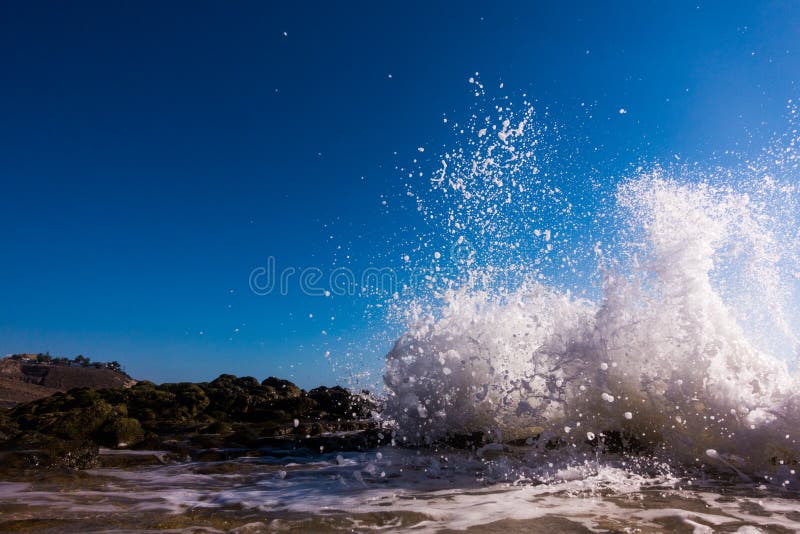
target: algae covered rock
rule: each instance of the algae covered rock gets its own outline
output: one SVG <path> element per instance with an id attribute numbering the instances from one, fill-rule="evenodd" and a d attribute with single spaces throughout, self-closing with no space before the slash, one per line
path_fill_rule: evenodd
<path id="1" fill-rule="evenodd" d="M 10 439 L 18 432 L 18 427 L 16 423 L 10 415 L 10 413 L 4 410 L 0 410 L 0 443 L 1 443 Z"/>
<path id="2" fill-rule="evenodd" d="M 260 384 L 269 390 L 267 391 L 274 391 L 274 394 L 279 397 L 297 397 L 302 394 L 302 390 L 290 381 L 276 378 L 277 377 L 269 377 Z"/>
<path id="3" fill-rule="evenodd" d="M 11 412 L 0 413 L 0 451 L 31 451 L 31 465 L 78 468 L 94 465 L 94 451 L 99 444 L 105 447 L 169 450 L 187 457 L 199 448 L 259 447 L 267 440 L 300 440 L 325 432 L 362 429 L 376 403 L 366 395 L 353 393 L 341 387 L 319 387 L 308 393 L 289 381 L 270 377 L 261 382 L 253 378 L 224 374 L 210 382 L 156 384 L 142 380 L 131 387 L 96 390 L 85 388 L 76 389 L 15 407 Z"/>
<path id="4" fill-rule="evenodd" d="M 83 440 L 90 439 L 92 435 L 102 428 L 115 413 L 113 406 L 104 400 L 100 392 L 86 388 L 80 388 L 64 394 L 58 393 L 50 397 L 19 406 L 12 410 L 11 415 L 21 431 L 34 431 L 66 440 Z"/>
<path id="5" fill-rule="evenodd" d="M 324 386 L 313 389 L 307 395 L 317 403 L 319 410 L 321 414 L 343 419 L 356 419 L 368 417 L 372 409 L 374 409 L 374 403 L 366 394 L 362 395 L 353 394 L 348 390 L 339 386 L 329 388 Z"/>
<path id="6" fill-rule="evenodd" d="M 88 440 L 52 440 L 39 449 L 26 455 L 25 459 L 29 467 L 56 468 L 61 468 L 79 470 L 95 468 L 99 465 L 99 448 L 97 444 Z"/>
<path id="7" fill-rule="evenodd" d="M 111 421 L 103 428 L 99 437 L 103 444 L 113 447 L 127 447 L 135 445 L 141 442 L 145 436 L 144 430 L 138 420 L 130 417 L 121 417 Z"/>
<path id="8" fill-rule="evenodd" d="M 206 432 L 212 434 L 229 434 L 233 432 L 233 429 L 230 423 L 223 421 L 215 421 L 206 428 Z"/>

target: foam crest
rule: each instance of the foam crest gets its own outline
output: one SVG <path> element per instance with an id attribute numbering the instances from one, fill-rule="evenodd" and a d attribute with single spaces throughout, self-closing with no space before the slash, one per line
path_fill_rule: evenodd
<path id="1" fill-rule="evenodd" d="M 480 432 L 498 441 L 553 435 L 580 450 L 595 444 L 612 430 L 634 439 L 642 450 L 659 451 L 684 464 L 709 463 L 741 474 L 762 469 L 780 470 L 800 457 L 800 449 L 794 432 L 800 423 L 797 379 L 785 356 L 797 352 L 797 337 L 792 326 L 796 297 L 792 283 L 797 281 L 786 261 L 797 256 L 795 242 L 788 239 L 776 199 L 794 203 L 795 191 L 787 187 L 776 197 L 776 178 L 740 182 L 699 179 L 655 167 L 619 184 L 604 213 L 593 219 L 619 228 L 612 238 L 593 244 L 598 299 L 579 298 L 540 274 L 541 255 L 530 255 L 528 266 L 513 284 L 495 279 L 511 268 L 495 247 L 484 255 L 488 264 L 472 263 L 460 284 L 451 283 L 436 296 L 437 306 L 408 305 L 408 329 L 387 356 L 385 381 L 389 394 L 387 409 L 405 439 L 426 444 L 457 434 Z M 518 239 L 540 221 L 520 221 L 525 215 L 512 197 L 498 194 L 510 182 L 518 193 L 541 182 L 528 166 L 494 168 L 495 159 L 482 166 L 487 151 L 475 150 L 480 160 L 464 174 L 450 176 L 447 197 L 456 195 L 458 208 L 468 204 L 463 222 L 456 207 L 448 212 L 446 228 L 479 236 L 490 249 L 511 233 Z M 565 211 L 549 221 L 564 249 L 573 222 Z M 522 121 L 512 134 L 522 136 L 531 123 Z M 768 348 L 780 343 L 786 354 L 769 353 Z M 498 209 L 497 198 L 506 198 L 509 208 Z M 528 240 L 540 240 L 541 232 L 530 232 Z M 526 162 L 543 161 L 528 152 Z M 561 260 L 563 270 L 573 268 L 569 261 Z M 483 208 L 486 219 L 475 215 Z"/>

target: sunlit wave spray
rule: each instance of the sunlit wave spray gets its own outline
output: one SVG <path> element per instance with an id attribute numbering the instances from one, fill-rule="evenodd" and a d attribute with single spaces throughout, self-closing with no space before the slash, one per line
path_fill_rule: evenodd
<path id="1" fill-rule="evenodd" d="M 438 262 L 425 276 L 427 284 L 399 304 L 408 328 L 386 358 L 385 383 L 389 392 L 386 411 L 404 440 L 425 445 L 457 435 L 480 433 L 489 441 L 550 440 L 579 450 L 598 446 L 611 434 L 629 442 L 630 448 L 664 455 L 678 464 L 706 463 L 742 475 L 767 470 L 792 478 L 800 455 L 800 383 L 794 366 L 797 353 L 798 208 L 796 131 L 755 161 L 731 170 L 702 171 L 686 167 L 637 169 L 584 210 L 565 191 L 552 154 L 554 143 L 528 103 L 520 113 L 505 102 L 485 118 L 472 117 L 457 148 L 444 154 L 425 195 L 417 195 L 420 212 L 454 243 L 470 243 L 472 251 L 444 270 Z"/>

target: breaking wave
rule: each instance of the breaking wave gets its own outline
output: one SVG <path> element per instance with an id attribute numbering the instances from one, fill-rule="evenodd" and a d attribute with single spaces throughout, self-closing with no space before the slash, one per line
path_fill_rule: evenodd
<path id="1" fill-rule="evenodd" d="M 418 208 L 426 218 L 440 221 L 438 231 L 457 243 L 470 242 L 475 250 L 429 270 L 427 292 L 418 291 L 396 305 L 404 313 L 406 330 L 386 358 L 387 412 L 404 440 L 423 444 L 480 432 L 489 442 L 557 443 L 574 451 L 592 451 L 613 433 L 634 449 L 664 455 L 679 466 L 704 464 L 741 474 L 780 470 L 787 484 L 797 479 L 794 469 L 800 456 L 800 382 L 794 366 L 797 353 L 797 205 L 795 136 L 738 169 L 702 173 L 689 168 L 651 166 L 617 182 L 602 202 L 594 200 L 581 216 L 574 183 L 564 188 L 543 127 L 528 104 L 518 121 L 508 103 L 484 119 L 475 119 L 466 127 L 465 142 L 444 156 Z"/>

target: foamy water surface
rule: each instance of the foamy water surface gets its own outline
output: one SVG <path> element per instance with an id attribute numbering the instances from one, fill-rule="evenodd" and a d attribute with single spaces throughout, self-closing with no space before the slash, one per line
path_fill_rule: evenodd
<path id="1" fill-rule="evenodd" d="M 0 483 L 0 528 L 5 530 L 138 532 L 151 530 L 260 532 L 265 531 L 346 531 L 417 532 L 465 531 L 606 532 L 610 531 L 653 532 L 789 532 L 800 528 L 797 493 L 771 484 L 745 485 L 711 479 L 678 478 L 658 466 L 637 466 L 622 459 L 604 462 L 593 461 L 533 468 L 519 451 L 493 451 L 475 454 L 457 450 L 414 450 L 387 447 L 363 453 L 314 455 L 299 450 L 294 457 L 183 464 L 133 469 L 102 469 L 68 475 L 51 474 L 32 481 Z"/>

